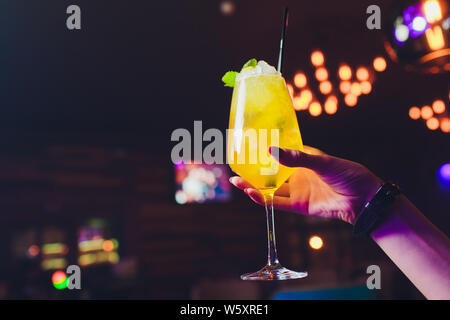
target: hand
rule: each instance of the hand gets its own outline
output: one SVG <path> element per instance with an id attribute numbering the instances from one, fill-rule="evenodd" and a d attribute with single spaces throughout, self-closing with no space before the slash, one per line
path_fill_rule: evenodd
<path id="1" fill-rule="evenodd" d="M 289 167 L 299 167 L 283 185 L 275 192 L 274 201 L 274 209 L 289 211 L 310 216 L 318 216 L 326 218 L 336 218 L 353 224 L 365 204 L 371 199 L 382 184 L 382 180 L 377 177 L 366 168 L 360 164 L 339 158 L 327 155 L 317 149 L 305 146 L 305 152 L 274 147 L 268 148 L 271 155 L 280 163 Z M 235 176 L 230 178 L 230 183 L 243 190 L 253 201 L 264 206 L 264 199 L 262 194 L 241 177 Z"/>

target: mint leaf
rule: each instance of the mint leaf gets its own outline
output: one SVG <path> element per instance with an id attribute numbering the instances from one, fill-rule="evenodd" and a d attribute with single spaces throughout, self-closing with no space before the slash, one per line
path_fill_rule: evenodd
<path id="1" fill-rule="evenodd" d="M 232 71 L 228 71 L 222 78 L 223 83 L 224 81 L 224 86 L 233 87 L 234 87 L 235 83 L 236 75 L 237 77 L 238 72 Z"/>
<path id="2" fill-rule="evenodd" d="M 251 67 L 249 66 L 255 67 L 257 64 L 257 60 L 255 59 L 251 59 L 245 63 L 241 70 L 241 71 L 247 67 Z"/>

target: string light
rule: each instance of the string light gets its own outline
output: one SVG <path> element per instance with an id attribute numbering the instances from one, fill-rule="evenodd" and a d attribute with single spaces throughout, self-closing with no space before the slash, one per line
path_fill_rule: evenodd
<path id="1" fill-rule="evenodd" d="M 314 102 L 312 102 L 309 107 L 309 111 L 312 116 L 319 116 L 322 112 L 322 107 L 320 103 L 316 101 Z"/>
<path id="2" fill-rule="evenodd" d="M 361 92 L 364 94 L 369 94 L 371 92 L 372 88 L 372 86 L 370 82 L 368 81 L 363 81 L 363 83 L 362 81 L 360 85 L 361 87 Z"/>
<path id="3" fill-rule="evenodd" d="M 350 92 L 351 85 L 350 81 L 341 81 L 339 87 L 339 88 L 341 92 L 341 93 L 346 94 Z"/>
<path id="4" fill-rule="evenodd" d="M 437 118 L 433 117 L 429 118 L 426 122 L 427 127 L 431 130 L 435 130 L 439 128 L 439 120 Z"/>
<path id="5" fill-rule="evenodd" d="M 440 123 L 440 127 L 441 131 L 445 133 L 449 133 L 450 131 L 450 119 L 448 118 L 445 118 L 441 119 Z"/>
<path id="6" fill-rule="evenodd" d="M 376 71 L 381 72 L 385 71 L 387 66 L 386 60 L 382 57 L 376 57 L 373 62 L 373 66 Z"/>
<path id="7" fill-rule="evenodd" d="M 323 65 L 325 60 L 322 52 L 318 50 L 317 50 L 313 52 L 312 51 L 311 58 L 311 63 L 316 67 Z"/>
<path id="8" fill-rule="evenodd" d="M 433 115 L 433 111 L 431 107 L 426 105 L 421 108 L 421 115 L 422 119 L 426 120 L 430 119 Z"/>
<path id="9" fill-rule="evenodd" d="M 341 65 L 338 70 L 338 74 L 341 80 L 350 80 L 352 76 L 352 72 L 351 68 L 347 65 Z"/>
<path id="10" fill-rule="evenodd" d="M 315 73 L 316 79 L 319 81 L 324 81 L 328 79 L 328 71 L 323 67 L 321 67 L 317 69 Z"/>
<path id="11" fill-rule="evenodd" d="M 362 91 L 361 93 L 361 87 L 359 83 L 358 82 L 354 82 L 351 84 L 350 93 L 352 94 L 356 96 L 357 96 L 361 95 Z"/>
<path id="12" fill-rule="evenodd" d="M 298 88 L 304 88 L 307 84 L 307 79 L 305 74 L 301 72 L 300 72 L 295 75 L 293 81 L 294 79 L 294 85 Z"/>
<path id="13" fill-rule="evenodd" d="M 360 81 L 365 81 L 369 79 L 369 71 L 364 67 L 359 67 L 356 72 L 356 78 Z"/>
<path id="14" fill-rule="evenodd" d="M 418 107 L 414 106 L 409 109 L 409 117 L 414 120 L 416 120 L 420 118 L 421 116 L 421 111 Z"/>
<path id="15" fill-rule="evenodd" d="M 332 90 L 332 85 L 330 81 L 324 81 L 319 84 L 319 89 L 321 93 L 325 95 L 329 94 Z"/>
<path id="16" fill-rule="evenodd" d="M 445 111 L 446 107 L 444 101 L 440 100 L 435 100 L 432 104 L 432 108 L 434 112 L 434 113 L 439 114 L 443 113 Z"/>
<path id="17" fill-rule="evenodd" d="M 356 106 L 358 97 L 352 94 L 353 93 L 348 93 L 347 95 L 346 93 L 344 100 L 346 105 L 350 107 L 352 107 Z"/>
<path id="18" fill-rule="evenodd" d="M 338 104 L 338 99 L 335 97 L 337 96 L 331 95 L 333 96 L 329 96 L 325 102 L 324 107 L 324 109 L 326 113 L 331 115 L 336 113 L 337 112 Z"/>
<path id="19" fill-rule="evenodd" d="M 292 85 L 288 83 L 289 84 L 286 84 L 288 90 L 291 97 L 292 99 L 294 96 L 294 89 Z"/>

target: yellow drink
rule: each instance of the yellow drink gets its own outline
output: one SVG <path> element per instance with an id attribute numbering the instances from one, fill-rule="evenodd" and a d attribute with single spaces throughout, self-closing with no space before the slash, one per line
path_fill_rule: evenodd
<path id="1" fill-rule="evenodd" d="M 296 169 L 287 167 L 280 164 L 269 155 L 268 148 L 274 146 L 304 151 L 296 116 L 290 95 L 283 77 L 276 75 L 263 74 L 245 77 L 236 80 L 232 98 L 228 137 L 228 161 L 232 170 L 265 194 L 272 193 L 282 185 Z"/>

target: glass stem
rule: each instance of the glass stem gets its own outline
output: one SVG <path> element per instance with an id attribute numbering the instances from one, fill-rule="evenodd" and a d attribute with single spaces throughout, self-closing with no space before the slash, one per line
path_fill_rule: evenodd
<path id="1" fill-rule="evenodd" d="M 264 194 L 266 212 L 267 224 L 268 248 L 268 259 L 267 266 L 273 266 L 279 264 L 277 253 L 276 244 L 274 225 L 274 217 L 273 200 L 274 194 Z"/>

